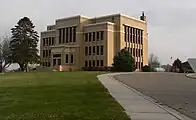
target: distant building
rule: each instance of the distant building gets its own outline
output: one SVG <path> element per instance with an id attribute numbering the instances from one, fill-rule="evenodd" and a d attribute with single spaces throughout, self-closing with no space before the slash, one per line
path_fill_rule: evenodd
<path id="1" fill-rule="evenodd" d="M 143 12 L 142 15 L 139 19 L 120 14 L 115 14 L 111 15 L 92 18 L 84 17 L 79 15 L 79 16 L 70 17 L 56 20 L 55 25 L 51 25 L 47 26 L 47 31 L 41 32 L 41 46 L 40 44 L 41 52 L 41 61 L 43 66 L 47 66 L 53 68 L 55 68 L 61 65 L 64 71 L 70 70 L 78 70 L 84 67 L 107 67 L 112 65 L 114 56 L 123 48 L 127 49 L 133 56 L 135 59 L 137 69 L 139 69 L 143 66 L 148 64 L 148 41 L 147 26 L 146 17 Z"/>

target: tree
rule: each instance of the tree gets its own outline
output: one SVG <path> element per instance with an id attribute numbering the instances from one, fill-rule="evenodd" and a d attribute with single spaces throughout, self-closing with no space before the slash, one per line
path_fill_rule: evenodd
<path id="1" fill-rule="evenodd" d="M 142 72 L 152 72 L 152 70 L 150 66 L 146 65 L 142 67 Z"/>
<path id="2" fill-rule="evenodd" d="M 124 49 L 123 49 L 119 52 L 118 53 L 114 58 L 113 61 L 113 71 L 124 72 L 131 72 L 135 70 L 135 61 L 134 59 L 128 51 Z"/>
<path id="3" fill-rule="evenodd" d="M 149 66 L 154 69 L 160 66 L 160 62 L 157 56 L 153 53 L 151 53 L 149 57 Z"/>
<path id="4" fill-rule="evenodd" d="M 182 63 L 178 57 L 174 62 L 172 66 L 172 71 L 174 72 L 178 72 L 183 73 L 184 72 Z"/>
<path id="5" fill-rule="evenodd" d="M 0 72 L 2 72 L 11 65 L 10 55 L 10 51 L 11 52 L 9 47 L 10 37 L 6 36 L 2 38 L 4 39 L 3 40 L 0 44 Z"/>
<path id="6" fill-rule="evenodd" d="M 34 30 L 35 27 L 28 17 L 23 17 L 25 18 L 20 19 L 15 27 L 11 29 L 12 35 L 12 39 L 10 43 L 11 57 L 11 58 L 14 63 L 18 63 L 22 71 L 27 71 L 28 64 L 31 63 L 37 63 L 39 59 L 38 50 L 37 48 L 39 39 L 38 33 Z"/>

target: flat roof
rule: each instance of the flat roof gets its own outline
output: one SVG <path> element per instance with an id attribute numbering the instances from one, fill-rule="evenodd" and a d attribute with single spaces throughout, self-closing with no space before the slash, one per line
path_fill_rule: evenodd
<path id="1" fill-rule="evenodd" d="M 83 26 L 90 26 L 101 25 L 105 24 L 114 25 L 114 23 L 110 22 L 98 22 L 100 23 L 96 23 L 92 24 L 94 23 L 85 25 Z"/>

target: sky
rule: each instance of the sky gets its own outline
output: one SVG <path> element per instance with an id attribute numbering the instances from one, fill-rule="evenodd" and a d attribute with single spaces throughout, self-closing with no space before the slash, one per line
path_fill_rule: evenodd
<path id="1" fill-rule="evenodd" d="M 47 25 L 54 24 L 55 19 L 78 15 L 82 15 L 90 17 L 94 17 L 116 13 L 120 13 L 139 18 L 139 17 L 144 10 L 147 17 L 148 26 L 149 42 L 149 54 L 152 53 L 159 57 L 161 64 L 165 64 L 172 63 L 171 56 L 173 59 L 179 58 L 183 61 L 187 60 L 187 58 L 191 58 L 196 57 L 196 18 L 195 12 L 196 10 L 196 0 L 133 0 L 0 0 L 0 36 L 10 35 L 10 29 L 15 26 L 19 19 L 25 16 L 29 17 L 32 21 L 36 27 L 35 29 L 40 33 L 41 31 L 45 31 Z"/>

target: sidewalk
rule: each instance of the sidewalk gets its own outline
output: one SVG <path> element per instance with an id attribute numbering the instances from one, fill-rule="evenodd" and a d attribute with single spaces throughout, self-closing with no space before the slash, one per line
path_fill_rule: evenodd
<path id="1" fill-rule="evenodd" d="M 186 76 L 193 79 L 196 79 L 196 73 L 190 73 L 192 74 L 187 74 Z"/>
<path id="2" fill-rule="evenodd" d="M 130 116 L 131 120 L 189 120 L 191 119 L 184 117 L 186 116 L 181 116 L 179 115 L 175 112 L 165 108 L 155 103 L 142 94 L 130 87 L 116 80 L 111 76 L 119 74 L 121 73 L 114 73 L 116 74 L 111 74 L 99 75 L 98 78 L 103 85 L 107 88 L 109 92 L 119 103 L 125 110 L 126 113 Z M 128 73 L 124 73 L 122 74 L 126 74 Z"/>

